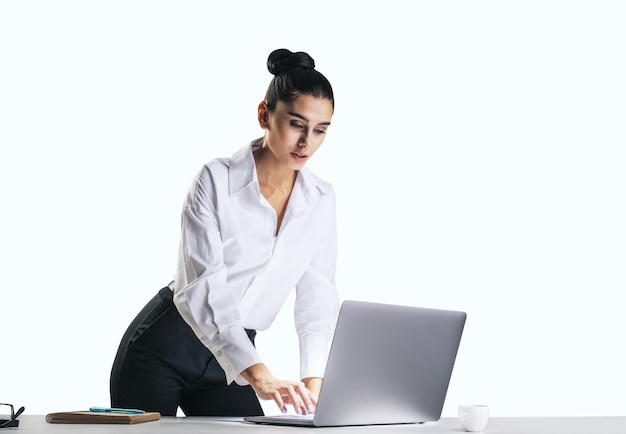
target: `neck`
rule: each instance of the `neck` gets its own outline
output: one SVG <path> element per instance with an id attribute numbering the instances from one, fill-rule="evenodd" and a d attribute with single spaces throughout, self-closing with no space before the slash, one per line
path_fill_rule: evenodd
<path id="1" fill-rule="evenodd" d="M 258 181 L 263 185 L 272 189 L 277 189 L 286 188 L 291 189 L 295 181 L 297 175 L 297 171 L 283 165 L 279 164 L 278 160 L 272 158 L 271 152 L 267 152 L 266 148 L 262 147 L 253 153 L 254 156 Z"/>

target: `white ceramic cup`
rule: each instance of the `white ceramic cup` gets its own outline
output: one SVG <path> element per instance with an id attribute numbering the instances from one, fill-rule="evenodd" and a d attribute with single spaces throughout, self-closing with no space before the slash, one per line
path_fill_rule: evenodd
<path id="1" fill-rule="evenodd" d="M 459 405 L 458 410 L 458 414 L 460 422 L 464 430 L 468 432 L 483 432 L 488 422 L 489 412 L 489 408 L 487 405 L 471 404 Z"/>

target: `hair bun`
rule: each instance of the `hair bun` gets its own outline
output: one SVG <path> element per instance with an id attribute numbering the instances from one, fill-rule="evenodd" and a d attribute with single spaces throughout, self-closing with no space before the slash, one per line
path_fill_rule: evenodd
<path id="1" fill-rule="evenodd" d="M 308 54 L 304 52 L 292 52 L 287 49 L 276 49 L 268 56 L 267 66 L 270 73 L 276 76 L 296 67 L 301 67 L 311 69 L 315 69 L 315 63 L 313 58 Z"/>

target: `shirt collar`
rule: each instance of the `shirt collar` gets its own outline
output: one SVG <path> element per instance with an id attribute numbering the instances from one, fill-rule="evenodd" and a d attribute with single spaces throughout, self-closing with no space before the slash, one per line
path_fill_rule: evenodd
<path id="1" fill-rule="evenodd" d="M 252 152 L 262 146 L 262 138 L 260 138 L 255 140 L 235 153 L 231 158 L 231 162 L 229 170 L 229 192 L 231 196 L 235 195 L 253 183 L 258 183 L 256 174 L 254 158 Z"/>
<path id="2" fill-rule="evenodd" d="M 236 194 L 253 184 L 259 185 L 256 173 L 253 151 L 261 147 L 264 139 L 262 137 L 255 140 L 235 153 L 232 157 L 229 172 L 229 192 L 231 196 Z M 321 195 L 328 195 L 330 192 L 330 185 L 323 181 L 311 172 L 304 166 L 299 172 L 296 181 L 296 185 L 301 192 L 305 201 L 309 203 Z"/>

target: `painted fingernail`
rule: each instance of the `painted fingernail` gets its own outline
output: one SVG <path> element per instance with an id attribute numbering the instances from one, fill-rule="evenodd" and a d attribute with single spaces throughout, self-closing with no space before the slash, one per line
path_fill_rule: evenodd
<path id="1" fill-rule="evenodd" d="M 314 410 L 314 408 L 312 404 L 309 404 L 307 407 L 307 409 L 309 412 L 313 412 Z"/>
<path id="2" fill-rule="evenodd" d="M 282 413 L 285 414 L 287 413 L 287 409 L 286 407 L 282 407 L 281 410 Z"/>
<path id="3" fill-rule="evenodd" d="M 302 415 L 302 411 L 300 407 L 296 407 L 296 409 L 295 409 L 297 414 L 300 415 Z"/>

